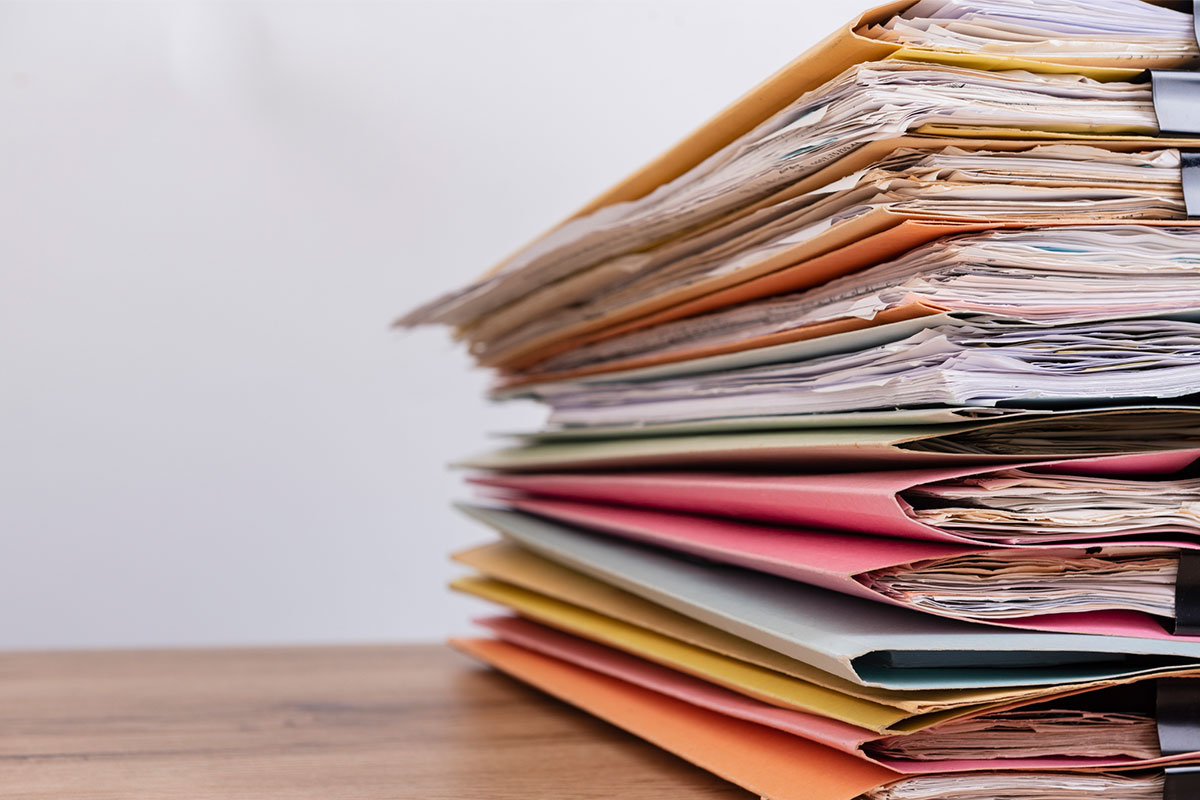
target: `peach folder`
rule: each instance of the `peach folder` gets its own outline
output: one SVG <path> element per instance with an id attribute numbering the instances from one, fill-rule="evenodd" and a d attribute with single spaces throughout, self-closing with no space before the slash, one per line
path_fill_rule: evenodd
<path id="1" fill-rule="evenodd" d="M 1197 753 L 1190 753 L 1155 759 L 1054 757 L 921 761 L 873 758 L 861 748 L 880 737 L 872 731 L 812 714 L 775 707 L 724 689 L 716 685 L 588 641 L 520 618 L 499 616 L 479 619 L 475 622 L 503 640 L 550 657 L 735 718 L 767 726 L 825 745 L 905 774 L 986 770 L 1038 770 L 1128 768 L 1195 761 Z"/>
<path id="2" fill-rule="evenodd" d="M 964 536 L 920 522 L 908 515 L 901 493 L 916 486 L 993 471 L 999 466 L 981 466 L 976 465 L 913 469 L 882 469 L 873 471 L 778 475 L 753 475 L 698 472 L 524 473 L 474 475 L 469 480 L 479 485 L 548 497 L 729 517 L 756 521 L 961 545 L 987 547 Z M 1184 470 L 1200 459 L 1200 448 L 1063 460 L 1014 460 L 1004 468 L 1030 468 L 1050 472 L 1104 475 L 1168 475 Z M 1185 536 L 1161 535 L 1155 543 L 1138 536 L 1139 543 L 1195 548 L 1200 542 Z M 1099 541 L 1073 543 L 1079 547 Z"/>
<path id="3" fill-rule="evenodd" d="M 826 531 L 772 528 L 719 519 L 609 505 L 558 500 L 511 498 L 504 501 L 512 508 L 592 531 L 608 533 L 779 576 L 847 594 L 908 608 L 912 607 L 869 588 L 855 577 L 862 573 L 929 560 L 988 551 L 986 547 L 943 544 L 919 540 L 867 536 Z M 970 619 L 981 624 L 1070 633 L 1108 634 L 1146 638 L 1165 638 L 1200 642 L 1200 637 L 1174 635 L 1152 616 L 1137 611 L 1111 610 L 1034 616 L 1000 620 Z M 1045 548 L 1062 551 L 1062 546 Z"/>

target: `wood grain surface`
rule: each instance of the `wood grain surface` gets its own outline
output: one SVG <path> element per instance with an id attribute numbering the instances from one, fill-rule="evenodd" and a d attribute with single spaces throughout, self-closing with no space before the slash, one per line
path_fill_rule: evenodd
<path id="1" fill-rule="evenodd" d="M 106 798 L 167 800 L 269 798 L 476 800 L 604 798 L 746 800 L 750 795 L 612 727 L 481 666 L 441 645 L 352 647 L 0 654 L 0 798 Z"/>

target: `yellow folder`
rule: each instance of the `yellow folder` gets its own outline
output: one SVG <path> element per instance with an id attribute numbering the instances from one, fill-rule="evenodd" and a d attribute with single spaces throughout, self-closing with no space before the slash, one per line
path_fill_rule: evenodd
<path id="1" fill-rule="evenodd" d="M 526 617 L 565 631 L 633 654 L 779 707 L 821 715 L 882 733 L 892 731 L 892 726 L 910 716 L 902 710 L 844 694 L 810 682 L 733 658 L 576 606 L 491 578 L 465 577 L 451 583 L 452 588 L 502 605 Z"/>
<path id="2" fill-rule="evenodd" d="M 909 732 L 986 708 L 1001 708 L 1035 699 L 1130 682 L 1126 680 L 1095 681 L 1066 685 L 980 689 L 900 691 L 860 686 L 736 636 L 714 628 L 540 556 L 506 540 L 456 553 L 453 558 L 485 576 L 460 578 L 451 587 L 504 606 L 540 623 L 625 651 L 771 703 L 834 718 L 876 732 Z M 1171 674 L 1196 674 L 1181 668 Z"/>

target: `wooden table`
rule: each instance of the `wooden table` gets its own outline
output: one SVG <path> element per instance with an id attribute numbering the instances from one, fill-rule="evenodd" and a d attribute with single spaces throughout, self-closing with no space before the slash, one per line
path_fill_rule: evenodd
<path id="1" fill-rule="evenodd" d="M 0 798 L 161 800 L 269 798 L 472 800 L 613 798 L 646 799 L 708 798 L 746 800 L 750 795 L 612 727 L 480 666 L 443 646 L 396 646 L 0 654 Z"/>

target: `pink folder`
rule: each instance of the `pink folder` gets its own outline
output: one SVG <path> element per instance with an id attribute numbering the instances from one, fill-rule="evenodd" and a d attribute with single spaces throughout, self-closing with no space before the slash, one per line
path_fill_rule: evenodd
<path id="1" fill-rule="evenodd" d="M 868 599 L 914 608 L 865 586 L 857 576 L 870 571 L 970 553 L 995 551 L 981 546 L 864 535 L 835 531 L 771 527 L 732 520 L 623 506 L 536 497 L 508 497 L 503 501 L 514 509 L 563 522 L 574 527 L 627 538 L 724 563 L 732 564 Z M 971 621 L 1004 626 L 1056 632 L 1118 635 L 1149 639 L 1171 639 L 1200 642 L 1200 636 L 1174 636 L 1159 619 L 1138 611 L 1112 610 L 1039 615 L 1005 620 L 968 617 Z M 936 613 L 921 607 L 921 613 Z M 1061 545 L 1050 549 L 1067 550 Z"/>
<path id="2" fill-rule="evenodd" d="M 786 475 L 654 472 L 486 474 L 469 478 L 477 484 L 535 495 L 636 506 L 893 537 L 984 546 L 972 539 L 913 520 L 900 493 L 924 484 L 995 471 L 996 465 L 846 473 Z M 1007 466 L 1064 474 L 1167 476 L 1187 468 L 1200 458 L 1199 449 L 1057 461 L 1035 461 Z M 1165 528 L 1155 534 L 1158 544 L 1190 548 L 1200 547 L 1189 533 Z M 1120 541 L 1119 535 L 1103 541 Z"/>
<path id="3" fill-rule="evenodd" d="M 825 745 L 904 774 L 916 774 L 982 770 L 1040 770 L 1126 768 L 1195 761 L 1198 754 L 1193 753 L 1155 759 L 1054 757 L 977 760 L 913 761 L 875 758 L 863 748 L 880 737 L 870 730 L 812 714 L 773 706 L 716 685 L 608 647 L 517 617 L 496 616 L 474 620 L 503 640 L 522 647 L 736 719 L 757 723 Z"/>

